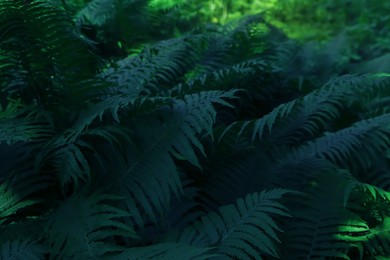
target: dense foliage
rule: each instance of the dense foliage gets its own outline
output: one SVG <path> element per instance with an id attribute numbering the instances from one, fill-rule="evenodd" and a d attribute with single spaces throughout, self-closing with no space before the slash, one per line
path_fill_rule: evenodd
<path id="1" fill-rule="evenodd" d="M 74 1 L 0 0 L 0 259 L 373 259 L 387 259 L 390 255 L 390 82 L 388 78 L 390 67 L 387 3 L 377 0 L 266 1 L 204 0 L 110 0 Z"/>

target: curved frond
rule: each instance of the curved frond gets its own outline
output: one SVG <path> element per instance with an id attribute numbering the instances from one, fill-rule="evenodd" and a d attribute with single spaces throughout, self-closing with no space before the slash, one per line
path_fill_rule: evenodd
<path id="1" fill-rule="evenodd" d="M 370 158 L 374 158 L 377 153 L 386 150 L 390 144 L 389 136 L 390 132 L 389 126 L 390 118 L 389 113 L 376 117 L 360 121 L 349 127 L 333 133 L 325 133 L 325 135 L 311 142 L 299 149 L 294 156 L 298 159 L 298 157 L 317 156 L 327 159 L 335 163 L 341 164 L 348 162 L 361 165 L 367 169 L 371 162 Z"/>
<path id="2" fill-rule="evenodd" d="M 354 90 L 356 78 L 352 76 L 338 81 L 332 82 L 317 90 L 315 90 L 304 96 L 282 104 L 275 108 L 269 113 L 262 118 L 248 121 L 236 122 L 227 127 L 225 131 L 237 131 L 237 138 L 248 131 L 253 142 L 257 138 L 261 141 L 264 135 L 272 134 L 275 125 L 279 124 L 283 129 L 283 121 L 290 120 L 295 124 L 291 128 L 291 121 L 287 124 L 290 128 L 288 133 L 279 133 L 279 135 L 284 135 L 284 137 L 296 138 L 302 135 L 316 136 L 325 126 L 339 115 L 339 111 L 350 98 Z M 274 139 L 278 139 L 278 134 Z"/>
<path id="3" fill-rule="evenodd" d="M 230 99 L 235 98 L 235 91 L 209 91 L 185 96 L 183 100 L 175 100 L 173 106 L 167 110 L 162 110 L 157 118 L 153 117 L 149 119 L 139 120 L 135 129 L 135 135 L 140 137 L 138 143 L 141 152 L 137 153 L 132 152 L 127 156 L 128 165 L 128 169 L 122 178 L 126 179 L 126 191 L 123 195 L 130 194 L 140 205 L 151 219 L 155 221 L 155 212 L 162 214 L 169 205 L 171 191 L 177 194 L 181 187 L 174 159 L 185 160 L 200 168 L 201 167 L 198 160 L 199 153 L 204 154 L 203 146 L 200 140 L 201 135 L 211 136 L 213 125 L 216 119 L 216 111 L 212 104 L 219 104 L 225 106 L 231 106 L 225 99 Z M 159 116 L 163 119 L 161 122 Z"/>
<path id="4" fill-rule="evenodd" d="M 47 239 L 48 246 L 53 250 L 53 257 L 60 259 L 67 259 L 75 257 L 87 259 L 94 258 L 101 258 L 106 254 L 120 251 L 119 247 L 109 242 L 115 236 L 122 236 L 136 238 L 137 236 L 132 228 L 124 224 L 118 219 L 129 216 L 129 214 L 109 204 L 109 201 L 117 200 L 119 197 L 94 193 L 92 194 L 78 193 L 76 193 L 69 198 L 58 207 L 49 217 L 45 227 L 44 237 Z"/>
<path id="5" fill-rule="evenodd" d="M 193 244 L 207 244 L 205 245 L 216 247 L 216 252 L 230 258 L 246 259 L 259 258 L 263 256 L 279 257 L 277 242 L 278 244 L 280 241 L 277 233 L 281 231 L 277 224 L 275 218 L 284 217 L 289 217 L 288 210 L 279 201 L 284 195 L 288 194 L 288 190 L 278 189 L 247 195 L 244 199 L 238 199 L 235 205 L 230 205 L 221 207 L 218 212 L 208 214 L 204 216 L 187 229 L 178 237 L 178 241 Z M 207 240 L 202 242 L 202 238 Z"/>
<path id="6" fill-rule="evenodd" d="M 0 176 L 0 224 L 12 222 L 14 218 L 24 218 L 23 214 L 17 216 L 18 212 L 24 209 L 28 209 L 30 206 L 38 204 L 40 202 L 39 199 L 32 197 L 32 193 L 33 194 L 44 189 L 47 185 L 46 178 L 42 177 L 38 177 L 35 173 L 30 172 L 27 170 L 23 170 L 25 171 L 15 176 L 8 176 L 8 178 L 2 179 L 6 176 Z"/>
<path id="7" fill-rule="evenodd" d="M 0 119 L 0 143 L 13 144 L 19 142 L 35 142 L 49 139 L 53 134 L 52 127 L 45 122 L 40 122 L 34 121 L 29 118 L 13 118 L 11 121 L 8 117 L 7 119 Z"/>
<path id="8" fill-rule="evenodd" d="M 186 36 L 178 38 L 162 41 L 156 44 L 145 46 L 141 53 L 123 59 L 116 62 L 113 67 L 107 69 L 100 74 L 101 77 L 114 85 L 111 90 L 115 93 L 125 94 L 129 96 L 137 96 L 140 94 L 146 94 L 151 92 L 160 92 L 163 88 L 163 84 L 171 84 L 181 78 L 188 69 L 192 67 L 195 62 L 198 58 L 198 51 L 195 45 L 202 40 L 201 37 L 190 37 Z"/>
<path id="9" fill-rule="evenodd" d="M 215 90 L 246 89 L 251 80 L 256 77 L 258 77 L 258 73 L 264 72 L 267 68 L 265 61 L 258 59 L 251 60 L 247 60 L 228 67 L 197 75 L 184 82 L 178 84 L 168 91 L 168 94 L 173 97 L 187 94 L 196 93 L 200 91 Z"/>

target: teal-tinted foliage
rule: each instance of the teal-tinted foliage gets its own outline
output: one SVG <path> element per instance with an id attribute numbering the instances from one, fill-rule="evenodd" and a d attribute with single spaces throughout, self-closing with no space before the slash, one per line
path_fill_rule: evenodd
<path id="1" fill-rule="evenodd" d="M 387 35 L 385 27 L 388 16 L 378 1 L 317 1 L 318 9 L 312 13 L 313 1 L 224 1 L 93 0 L 75 1 L 0 0 L 0 259 L 299 259 L 383 259 L 390 256 L 390 90 Z M 305 34 L 296 29 L 304 22 L 312 26 Z M 344 11 L 330 18 L 329 13 L 336 7 Z M 359 13 L 362 5 L 373 12 Z M 315 29 L 319 22 L 323 27 Z"/>

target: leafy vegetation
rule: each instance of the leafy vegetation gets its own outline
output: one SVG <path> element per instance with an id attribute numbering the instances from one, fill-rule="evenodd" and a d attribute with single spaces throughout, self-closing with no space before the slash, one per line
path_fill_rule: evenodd
<path id="1" fill-rule="evenodd" d="M 390 217 L 390 156 L 389 65 L 386 3 L 382 1 L 346 1 L 334 0 L 308 1 L 281 0 L 212 1 L 106 0 L 78 1 L 1 0 L 0 5 L 0 259 L 300 259 L 385 259 L 390 257 L 389 221 Z"/>

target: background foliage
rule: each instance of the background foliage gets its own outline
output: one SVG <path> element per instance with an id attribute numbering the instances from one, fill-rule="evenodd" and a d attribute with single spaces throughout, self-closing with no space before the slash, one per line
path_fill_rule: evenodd
<path id="1" fill-rule="evenodd" d="M 235 1 L 209 0 L 185 1 L 135 0 L 49 1 L 1 0 L 0 6 L 0 259 L 385 259 L 390 256 L 389 218 L 390 184 L 389 44 L 387 4 L 382 1 L 301 0 Z"/>

